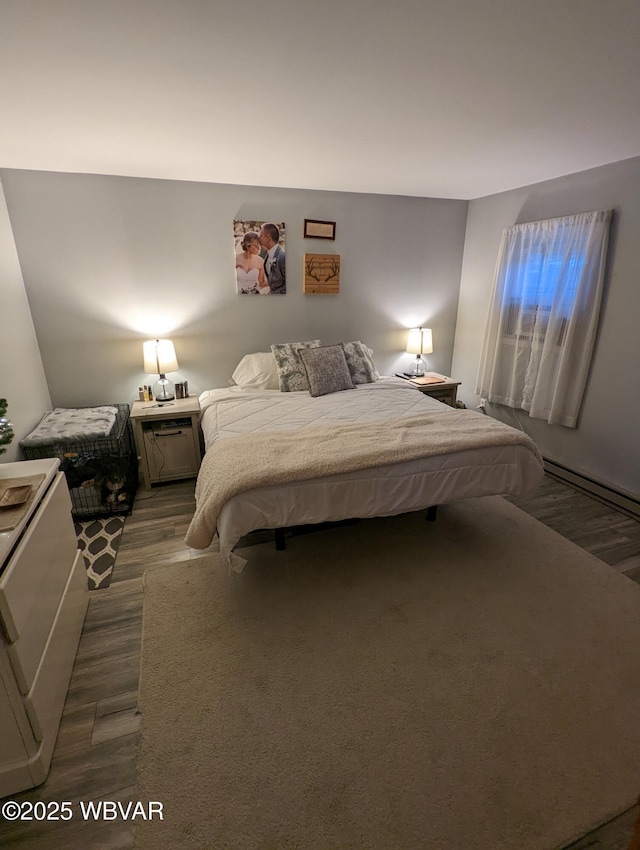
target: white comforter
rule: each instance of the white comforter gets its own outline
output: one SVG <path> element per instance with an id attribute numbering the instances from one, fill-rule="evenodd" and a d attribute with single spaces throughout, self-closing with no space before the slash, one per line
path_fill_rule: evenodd
<path id="1" fill-rule="evenodd" d="M 392 515 L 456 499 L 500 493 L 520 494 L 535 490 L 542 476 L 542 467 L 536 451 L 521 445 L 505 445 L 444 454 L 284 485 L 263 486 L 238 494 L 228 501 L 218 517 L 217 526 L 223 560 L 239 571 L 246 562 L 232 551 L 238 540 L 253 529 L 282 527 L 348 518 Z M 242 390 L 236 387 L 208 391 L 201 395 L 202 425 L 207 449 L 216 441 L 239 435 L 255 434 L 256 440 L 269 440 L 269 432 L 346 424 L 364 423 L 427 414 L 431 417 L 449 417 L 455 410 L 426 396 L 397 378 L 384 378 L 374 383 L 359 385 L 357 389 L 313 398 L 307 393 L 284 393 L 273 391 Z"/>
<path id="2" fill-rule="evenodd" d="M 426 396 L 399 378 L 384 377 L 374 383 L 358 385 L 356 389 L 312 398 L 308 392 L 283 393 L 278 390 L 244 390 L 236 387 L 208 390 L 199 397 L 203 413 L 201 423 L 207 448 L 217 439 L 243 434 L 277 430 L 292 430 L 339 422 L 353 424 L 420 414 L 425 411 L 446 415 L 451 412 L 451 408 Z"/>

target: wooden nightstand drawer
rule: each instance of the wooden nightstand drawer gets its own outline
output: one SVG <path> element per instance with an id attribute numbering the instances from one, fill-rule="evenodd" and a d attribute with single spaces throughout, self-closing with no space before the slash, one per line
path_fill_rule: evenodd
<path id="1" fill-rule="evenodd" d="M 190 419 L 158 422 L 142 422 L 142 431 L 144 439 L 144 449 L 149 469 L 149 479 L 151 483 L 196 476 L 199 468 L 199 460 L 196 455 L 193 427 Z"/>
<path id="2" fill-rule="evenodd" d="M 201 463 L 201 444 L 199 423 L 200 409 L 198 397 L 189 397 L 185 399 L 176 399 L 169 403 L 161 405 L 153 402 L 134 402 L 131 413 L 144 483 L 147 490 L 151 485 L 185 478 L 196 477 Z"/>
<path id="3" fill-rule="evenodd" d="M 455 407 L 457 398 L 457 386 L 453 386 L 444 388 L 438 387 L 421 389 L 421 392 L 428 395 L 433 398 L 450 406 Z"/>

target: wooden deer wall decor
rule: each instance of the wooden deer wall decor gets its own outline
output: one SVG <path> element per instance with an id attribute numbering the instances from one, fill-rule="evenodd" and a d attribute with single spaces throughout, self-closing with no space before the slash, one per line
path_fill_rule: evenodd
<path id="1" fill-rule="evenodd" d="M 304 253 L 303 288 L 304 294 L 338 294 L 340 278 L 340 256 L 336 255 Z"/>

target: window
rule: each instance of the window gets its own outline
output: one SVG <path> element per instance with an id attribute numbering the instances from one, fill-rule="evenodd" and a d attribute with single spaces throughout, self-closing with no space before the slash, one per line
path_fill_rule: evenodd
<path id="1" fill-rule="evenodd" d="M 575 428 L 593 350 L 602 292 L 611 210 L 516 225 L 504 230 L 496 270 L 476 392 L 489 401 L 526 410 L 532 418 L 540 418 L 552 423 Z"/>
<path id="2" fill-rule="evenodd" d="M 563 344 L 576 297 L 578 281 L 585 263 L 585 257 L 582 250 L 569 250 L 566 258 L 556 251 L 548 255 L 539 247 L 531 252 L 524 264 L 522 291 L 518 294 L 517 290 L 512 292 L 507 307 L 504 326 L 505 336 L 520 339 L 531 339 L 535 336 L 541 341 L 545 339 L 556 294 L 559 290 L 561 274 L 567 274 L 568 278 L 561 297 L 558 297 L 556 306 L 561 318 L 558 336 L 555 343 Z"/>

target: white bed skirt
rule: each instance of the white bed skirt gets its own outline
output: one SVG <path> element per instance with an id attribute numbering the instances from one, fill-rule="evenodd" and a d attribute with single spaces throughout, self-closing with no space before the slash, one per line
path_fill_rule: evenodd
<path id="1" fill-rule="evenodd" d="M 225 563 L 238 572 L 244 568 L 247 560 L 232 550 L 242 537 L 254 530 L 288 527 L 345 519 L 395 515 L 457 500 L 498 494 L 527 495 L 535 493 L 544 474 L 534 455 L 523 446 L 503 446 L 459 453 L 456 457 L 434 456 L 416 461 L 364 470 L 360 472 L 300 482 L 295 484 L 257 488 L 235 496 L 224 506 L 218 521 L 219 549 Z"/>

